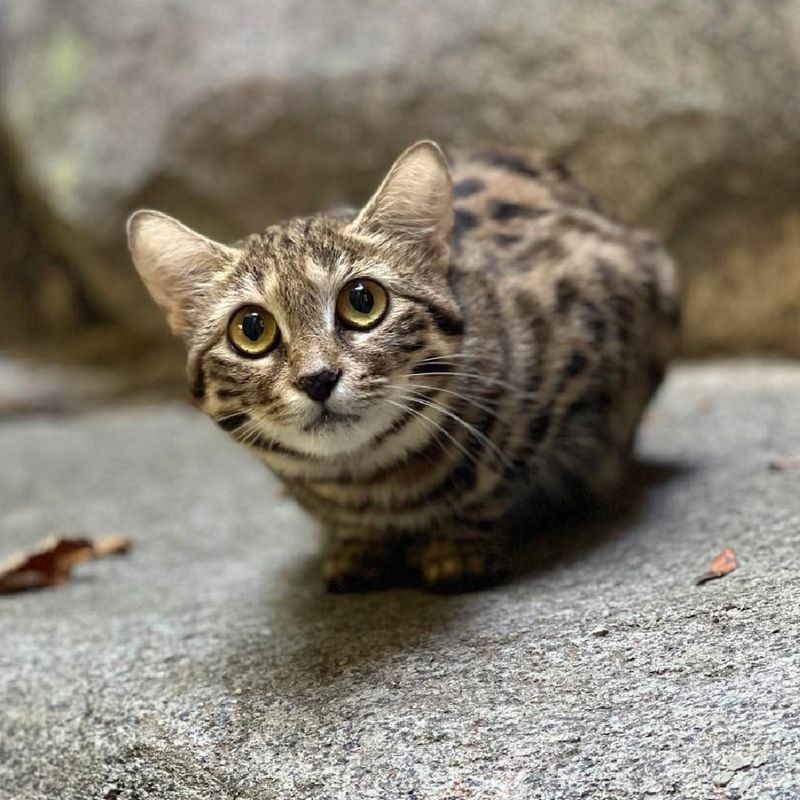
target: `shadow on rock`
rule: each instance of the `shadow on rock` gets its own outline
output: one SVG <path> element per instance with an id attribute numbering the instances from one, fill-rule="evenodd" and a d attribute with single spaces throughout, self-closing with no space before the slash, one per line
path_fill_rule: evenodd
<path id="1" fill-rule="evenodd" d="M 329 595 L 322 586 L 319 556 L 300 561 L 289 571 L 282 571 L 278 587 L 273 580 L 265 587 L 262 599 L 264 627 L 243 637 L 223 671 L 228 688 L 243 700 L 251 698 L 254 717 L 264 697 L 291 699 L 293 705 L 313 715 L 322 698 L 335 703 L 348 696 L 354 686 L 376 676 L 390 684 L 392 674 L 403 669 L 409 658 L 439 660 L 443 634 L 480 615 L 488 607 L 502 601 L 509 588 L 502 586 L 478 593 L 448 596 L 426 594 L 418 589 L 395 589 L 365 594 Z M 512 582 L 530 581 L 559 564 L 575 559 L 612 538 L 624 535 L 646 506 L 653 490 L 680 475 L 684 467 L 640 462 L 635 465 L 623 490 L 610 508 L 576 515 L 574 510 L 552 510 L 533 536 L 517 537 L 514 556 L 518 569 Z"/>
<path id="2" fill-rule="evenodd" d="M 274 585 L 268 586 L 262 598 L 265 631 L 249 635 L 232 655 L 224 672 L 226 683 L 239 695 L 292 697 L 293 703 L 303 706 L 305 697 L 313 707 L 310 694 L 322 690 L 330 700 L 347 694 L 355 679 L 392 671 L 392 663 L 405 661 L 410 654 L 425 658 L 427 648 L 434 657 L 443 632 L 454 626 L 477 605 L 486 604 L 482 595 L 436 596 L 414 589 L 393 589 L 365 594 L 329 594 L 322 585 L 320 559 L 315 556 L 298 563 L 295 569 L 281 574 L 283 596 L 277 597 Z"/>
<path id="3" fill-rule="evenodd" d="M 657 490 L 678 479 L 692 469 L 687 464 L 635 461 L 631 466 L 621 487 L 607 503 L 601 506 L 588 502 L 580 507 L 551 505 L 545 509 L 537 509 L 535 531 L 531 530 L 530 513 L 517 519 L 514 529 L 513 547 L 514 581 L 529 580 L 562 564 L 581 558 L 588 552 L 611 540 L 627 536 L 634 523 L 655 506 L 657 508 L 661 494 Z"/>

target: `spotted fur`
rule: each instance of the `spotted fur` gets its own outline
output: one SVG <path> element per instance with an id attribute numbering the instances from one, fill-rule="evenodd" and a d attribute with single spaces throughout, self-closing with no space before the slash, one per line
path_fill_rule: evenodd
<path id="1" fill-rule="evenodd" d="M 187 344 L 190 385 L 200 407 L 281 477 L 291 493 L 327 525 L 332 543 L 324 574 L 332 590 L 363 590 L 417 574 L 431 590 L 465 590 L 499 580 L 505 572 L 508 520 L 522 507 L 531 508 L 530 529 L 535 532 L 537 505 L 555 497 L 567 502 L 606 495 L 620 480 L 643 409 L 660 382 L 675 343 L 679 312 L 673 263 L 650 234 L 625 227 L 600 211 L 597 201 L 558 164 L 528 151 L 454 153 L 448 164 L 433 143 L 420 143 L 404 153 L 360 214 L 301 218 L 275 225 L 231 247 L 223 247 L 154 212 L 138 212 L 128 225 L 132 255 L 147 285 Z M 346 281 L 357 277 L 374 279 L 388 291 L 389 310 L 381 324 L 369 331 L 347 330 L 335 316 L 335 298 Z M 276 349 L 261 359 L 244 359 L 227 343 L 226 328 L 230 316 L 246 303 L 264 307 L 275 316 L 282 336 Z M 322 368 L 341 371 L 341 379 L 325 405 L 310 400 L 297 388 L 299 378 Z"/>

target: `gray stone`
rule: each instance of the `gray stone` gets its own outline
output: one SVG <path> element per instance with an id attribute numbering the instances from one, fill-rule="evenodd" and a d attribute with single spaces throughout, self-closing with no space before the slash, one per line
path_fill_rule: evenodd
<path id="1" fill-rule="evenodd" d="M 122 409 L 80 417 L 5 420 L 0 427 L 0 526 L 3 551 L 14 551 L 53 530 L 96 533 L 123 529 L 136 541 L 132 554 L 80 566 L 72 583 L 60 589 L 0 598 L 0 799 L 5 800 L 143 800 L 245 800 L 544 799 L 676 797 L 688 799 L 735 796 L 782 799 L 800 795 L 800 685 L 797 554 L 800 531 L 799 472 L 768 470 L 771 458 L 800 451 L 800 367 L 746 363 L 681 368 L 673 373 L 643 428 L 624 513 L 559 533 L 541 531 L 519 577 L 508 585 L 476 595 L 435 598 L 410 589 L 359 596 L 327 596 L 319 585 L 317 528 L 281 492 L 269 473 L 196 412 L 179 405 Z M 693 580 L 725 545 L 737 552 L 741 567 L 723 579 L 697 588 Z M 746 772 L 729 772 L 744 758 L 753 764 Z M 589 635 L 601 626 L 613 633 L 600 639 Z M 723 771 L 729 784 L 723 791 L 714 782 Z"/>
<path id="2" fill-rule="evenodd" d="M 82 282 L 76 269 L 70 264 L 47 249 L 36 234 L 36 227 L 29 209 L 25 208 L 8 166 L 0 156 L 0 347 L 14 346 L 29 350 L 42 348 L 46 344 L 60 343 L 67 337 L 74 336 L 80 326 L 92 319 L 92 311 L 82 291 Z"/>
<path id="3" fill-rule="evenodd" d="M 434 137 L 449 145 L 488 142 L 538 145 L 570 158 L 578 173 L 629 220 L 656 225 L 683 262 L 687 288 L 687 348 L 692 351 L 762 349 L 799 353 L 798 325 L 800 141 L 800 0 L 743 0 L 733 3 L 675 0 L 553 3 L 542 0 L 374 3 L 309 0 L 230 0 L 224 3 L 30 0 L 5 4 L 0 22 L 0 129 L 28 192 L 48 220 L 48 234 L 81 268 L 94 298 L 108 313 L 147 334 L 164 326 L 139 285 L 123 247 L 122 226 L 127 213 L 141 204 L 159 207 L 220 238 L 234 238 L 286 215 L 364 199 L 398 151 L 419 137 Z"/>

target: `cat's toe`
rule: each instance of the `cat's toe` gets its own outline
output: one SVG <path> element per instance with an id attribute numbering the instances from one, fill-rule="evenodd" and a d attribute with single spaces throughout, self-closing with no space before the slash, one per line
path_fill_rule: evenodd
<path id="1" fill-rule="evenodd" d="M 390 570 L 385 551 L 381 548 L 376 548 L 371 543 L 358 541 L 352 542 L 339 542 L 328 554 L 323 563 L 323 575 L 328 591 L 335 593 L 352 593 L 372 591 L 389 585 Z"/>
<path id="2" fill-rule="evenodd" d="M 426 588 L 430 591 L 438 593 L 458 593 L 474 591 L 502 582 L 508 576 L 509 566 L 506 555 L 496 547 L 483 541 L 459 541 L 435 540 L 430 542 L 423 552 L 421 567 L 422 575 Z"/>

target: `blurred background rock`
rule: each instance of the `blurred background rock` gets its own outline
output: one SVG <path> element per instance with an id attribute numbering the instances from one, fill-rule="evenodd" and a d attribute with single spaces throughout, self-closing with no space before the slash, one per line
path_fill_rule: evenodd
<path id="1" fill-rule="evenodd" d="M 27 352 L 62 363 L 118 367 L 125 387 L 174 387 L 180 376 L 180 351 L 137 279 L 124 247 L 124 220 L 138 206 L 155 206 L 218 238 L 228 241 L 286 216 L 364 199 L 397 153 L 414 140 L 428 136 L 446 144 L 512 143 L 542 147 L 567 160 L 577 175 L 628 221 L 658 229 L 682 266 L 686 298 L 685 355 L 753 353 L 800 356 L 800 0 L 628 0 L 377 2 L 366 0 L 229 0 L 223 3 L 160 0 L 0 0 L 0 349 Z"/>

